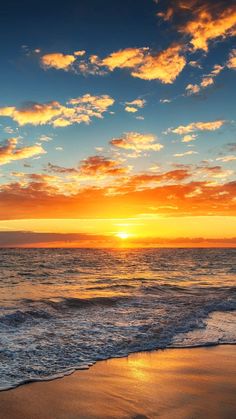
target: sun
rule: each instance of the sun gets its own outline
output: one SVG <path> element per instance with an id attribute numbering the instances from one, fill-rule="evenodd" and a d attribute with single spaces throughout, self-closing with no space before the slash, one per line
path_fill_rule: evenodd
<path id="1" fill-rule="evenodd" d="M 121 239 L 124 240 L 129 238 L 129 234 L 125 232 L 119 232 L 116 234 L 116 238 L 117 237 Z"/>

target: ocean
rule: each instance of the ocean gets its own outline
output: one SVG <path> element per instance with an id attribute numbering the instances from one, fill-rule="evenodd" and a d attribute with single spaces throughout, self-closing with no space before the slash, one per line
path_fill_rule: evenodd
<path id="1" fill-rule="evenodd" d="M 126 356 L 132 352 L 159 349 L 170 347 L 190 347 L 217 344 L 236 343 L 236 249 L 48 249 L 0 249 L 1 270 L 0 285 L 0 391 L 12 388 L 26 382 L 51 379 L 72 373 L 74 370 L 88 368 L 98 360 Z"/>

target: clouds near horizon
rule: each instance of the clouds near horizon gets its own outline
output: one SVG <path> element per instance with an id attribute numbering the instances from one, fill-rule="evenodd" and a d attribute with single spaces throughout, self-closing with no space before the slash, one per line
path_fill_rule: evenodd
<path id="1" fill-rule="evenodd" d="M 123 134 L 124 135 L 119 138 L 113 138 L 110 142 L 111 145 L 117 148 L 127 150 L 132 150 L 138 153 L 142 152 L 143 151 L 160 151 L 163 147 L 163 145 L 155 141 L 157 140 L 156 136 L 152 134 L 146 133 L 148 134 L 144 134 L 136 132 L 128 132 Z"/>

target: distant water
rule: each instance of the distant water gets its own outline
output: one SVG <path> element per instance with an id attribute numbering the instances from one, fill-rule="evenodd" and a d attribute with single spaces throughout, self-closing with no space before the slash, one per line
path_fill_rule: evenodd
<path id="1" fill-rule="evenodd" d="M 0 249 L 1 272 L 0 283 L 0 390 L 13 387 L 27 381 L 49 379 L 69 373 L 76 369 L 88 367 L 98 360 L 114 357 L 124 356 L 132 352 L 158 348 L 195 346 L 222 343 L 236 343 L 236 271 L 236 249 L 138 249 L 134 250 L 54 249 Z"/>

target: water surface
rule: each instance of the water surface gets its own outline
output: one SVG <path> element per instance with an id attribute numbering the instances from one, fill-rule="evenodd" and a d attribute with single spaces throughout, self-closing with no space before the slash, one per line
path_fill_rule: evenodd
<path id="1" fill-rule="evenodd" d="M 7 389 L 26 381 L 48 379 L 69 373 L 75 369 L 88 367 L 98 360 L 107 358 L 124 356 L 132 352 L 157 348 L 194 346 L 236 342 L 236 249 L 130 249 L 114 250 L 76 249 L 0 249 L 1 267 L 0 290 L 0 389 Z"/>

